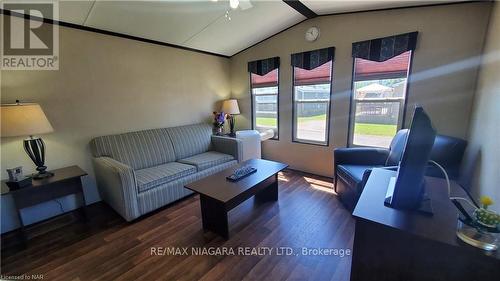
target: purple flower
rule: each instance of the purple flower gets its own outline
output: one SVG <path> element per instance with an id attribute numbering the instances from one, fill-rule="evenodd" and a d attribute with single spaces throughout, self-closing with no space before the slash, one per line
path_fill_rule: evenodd
<path id="1" fill-rule="evenodd" d="M 225 113 L 223 112 L 218 112 L 220 113 L 214 112 L 214 126 L 218 127 L 222 127 L 224 125 L 225 121 Z"/>
<path id="2" fill-rule="evenodd" d="M 217 121 L 220 123 L 224 123 L 225 119 L 225 114 L 223 112 L 219 112 L 221 113 L 218 113 L 217 117 Z"/>

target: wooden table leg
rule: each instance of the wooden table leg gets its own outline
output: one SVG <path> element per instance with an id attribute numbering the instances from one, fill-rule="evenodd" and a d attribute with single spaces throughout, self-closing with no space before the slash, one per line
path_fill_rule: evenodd
<path id="1" fill-rule="evenodd" d="M 278 174 L 274 174 L 274 180 L 272 183 L 257 194 L 254 196 L 260 201 L 277 201 L 278 199 Z"/>
<path id="2" fill-rule="evenodd" d="M 218 234 L 226 239 L 229 239 L 228 220 L 228 216 L 227 211 L 224 205 L 216 200 L 206 196 L 200 194 L 200 200 L 202 217 L 203 227 L 206 230 L 208 230 Z"/>
<path id="3" fill-rule="evenodd" d="M 79 213 L 80 219 L 82 222 L 88 222 L 87 210 L 87 206 L 84 193 L 83 190 L 83 186 L 82 188 L 81 195 L 82 201 L 82 205 L 79 209 Z"/>
<path id="4" fill-rule="evenodd" d="M 18 229 L 17 228 L 18 237 L 20 237 L 20 242 L 23 248 L 27 248 L 28 237 L 26 231 L 25 225 L 21 214 L 21 210 L 18 205 L 16 196 L 13 196 L 14 203 L 17 215 L 19 222 L 20 225 Z"/>

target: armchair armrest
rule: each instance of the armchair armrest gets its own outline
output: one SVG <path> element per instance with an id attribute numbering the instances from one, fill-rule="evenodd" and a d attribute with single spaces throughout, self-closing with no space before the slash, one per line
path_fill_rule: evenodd
<path id="1" fill-rule="evenodd" d="M 242 160 L 242 142 L 240 139 L 221 136 L 212 136 L 211 140 L 212 142 L 213 147 L 215 151 L 231 155 L 239 162 Z"/>
<path id="2" fill-rule="evenodd" d="M 137 194 L 136 179 L 134 170 L 130 167 L 109 157 L 99 157 L 97 158 L 93 158 L 93 163 L 98 187 L 101 197 L 117 212 L 128 221 L 130 221 L 140 216 L 137 199 Z"/>
<path id="3" fill-rule="evenodd" d="M 334 156 L 335 166 L 341 164 L 364 165 L 385 165 L 387 158 L 389 154 L 389 150 L 381 148 L 338 148 L 334 150 Z"/>

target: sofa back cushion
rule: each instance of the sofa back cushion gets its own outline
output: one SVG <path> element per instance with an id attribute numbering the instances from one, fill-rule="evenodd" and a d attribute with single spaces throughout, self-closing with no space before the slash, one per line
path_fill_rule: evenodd
<path id="1" fill-rule="evenodd" d="M 90 144 L 91 151 L 94 157 L 99 157 L 106 156 L 128 165 L 134 169 L 142 169 L 177 160 L 176 159 L 173 146 L 168 133 L 166 129 L 153 129 L 114 135 L 102 136 L 93 139 Z"/>
<path id="2" fill-rule="evenodd" d="M 202 123 L 198 124 L 167 128 L 170 138 L 172 142 L 175 153 L 176 159 L 181 159 L 205 152 L 211 149 L 211 141 L 212 129 L 210 125 Z"/>

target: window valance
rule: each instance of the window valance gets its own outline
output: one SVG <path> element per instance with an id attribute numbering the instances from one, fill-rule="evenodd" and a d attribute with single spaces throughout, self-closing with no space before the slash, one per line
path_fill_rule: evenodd
<path id="1" fill-rule="evenodd" d="M 291 66 L 307 70 L 311 70 L 320 66 L 334 59 L 334 52 L 335 48 L 333 47 L 319 49 L 305 52 L 297 53 L 291 55 Z"/>
<path id="2" fill-rule="evenodd" d="M 272 57 L 274 58 L 269 58 L 260 60 L 252 61 L 248 63 L 248 72 L 256 74 L 262 76 L 278 68 L 280 63 L 280 58 L 278 57 Z"/>
<path id="3" fill-rule="evenodd" d="M 311 70 L 307 70 L 298 68 L 294 71 L 294 85 L 297 86 L 303 85 L 322 84 L 327 84 L 331 82 L 332 67 L 332 63 L 329 62 L 322 65 Z"/>
<path id="4" fill-rule="evenodd" d="M 380 62 L 387 60 L 410 50 L 415 50 L 416 46 L 418 32 L 413 32 L 381 38 L 358 42 L 352 44 L 352 57 L 357 58 Z"/>

